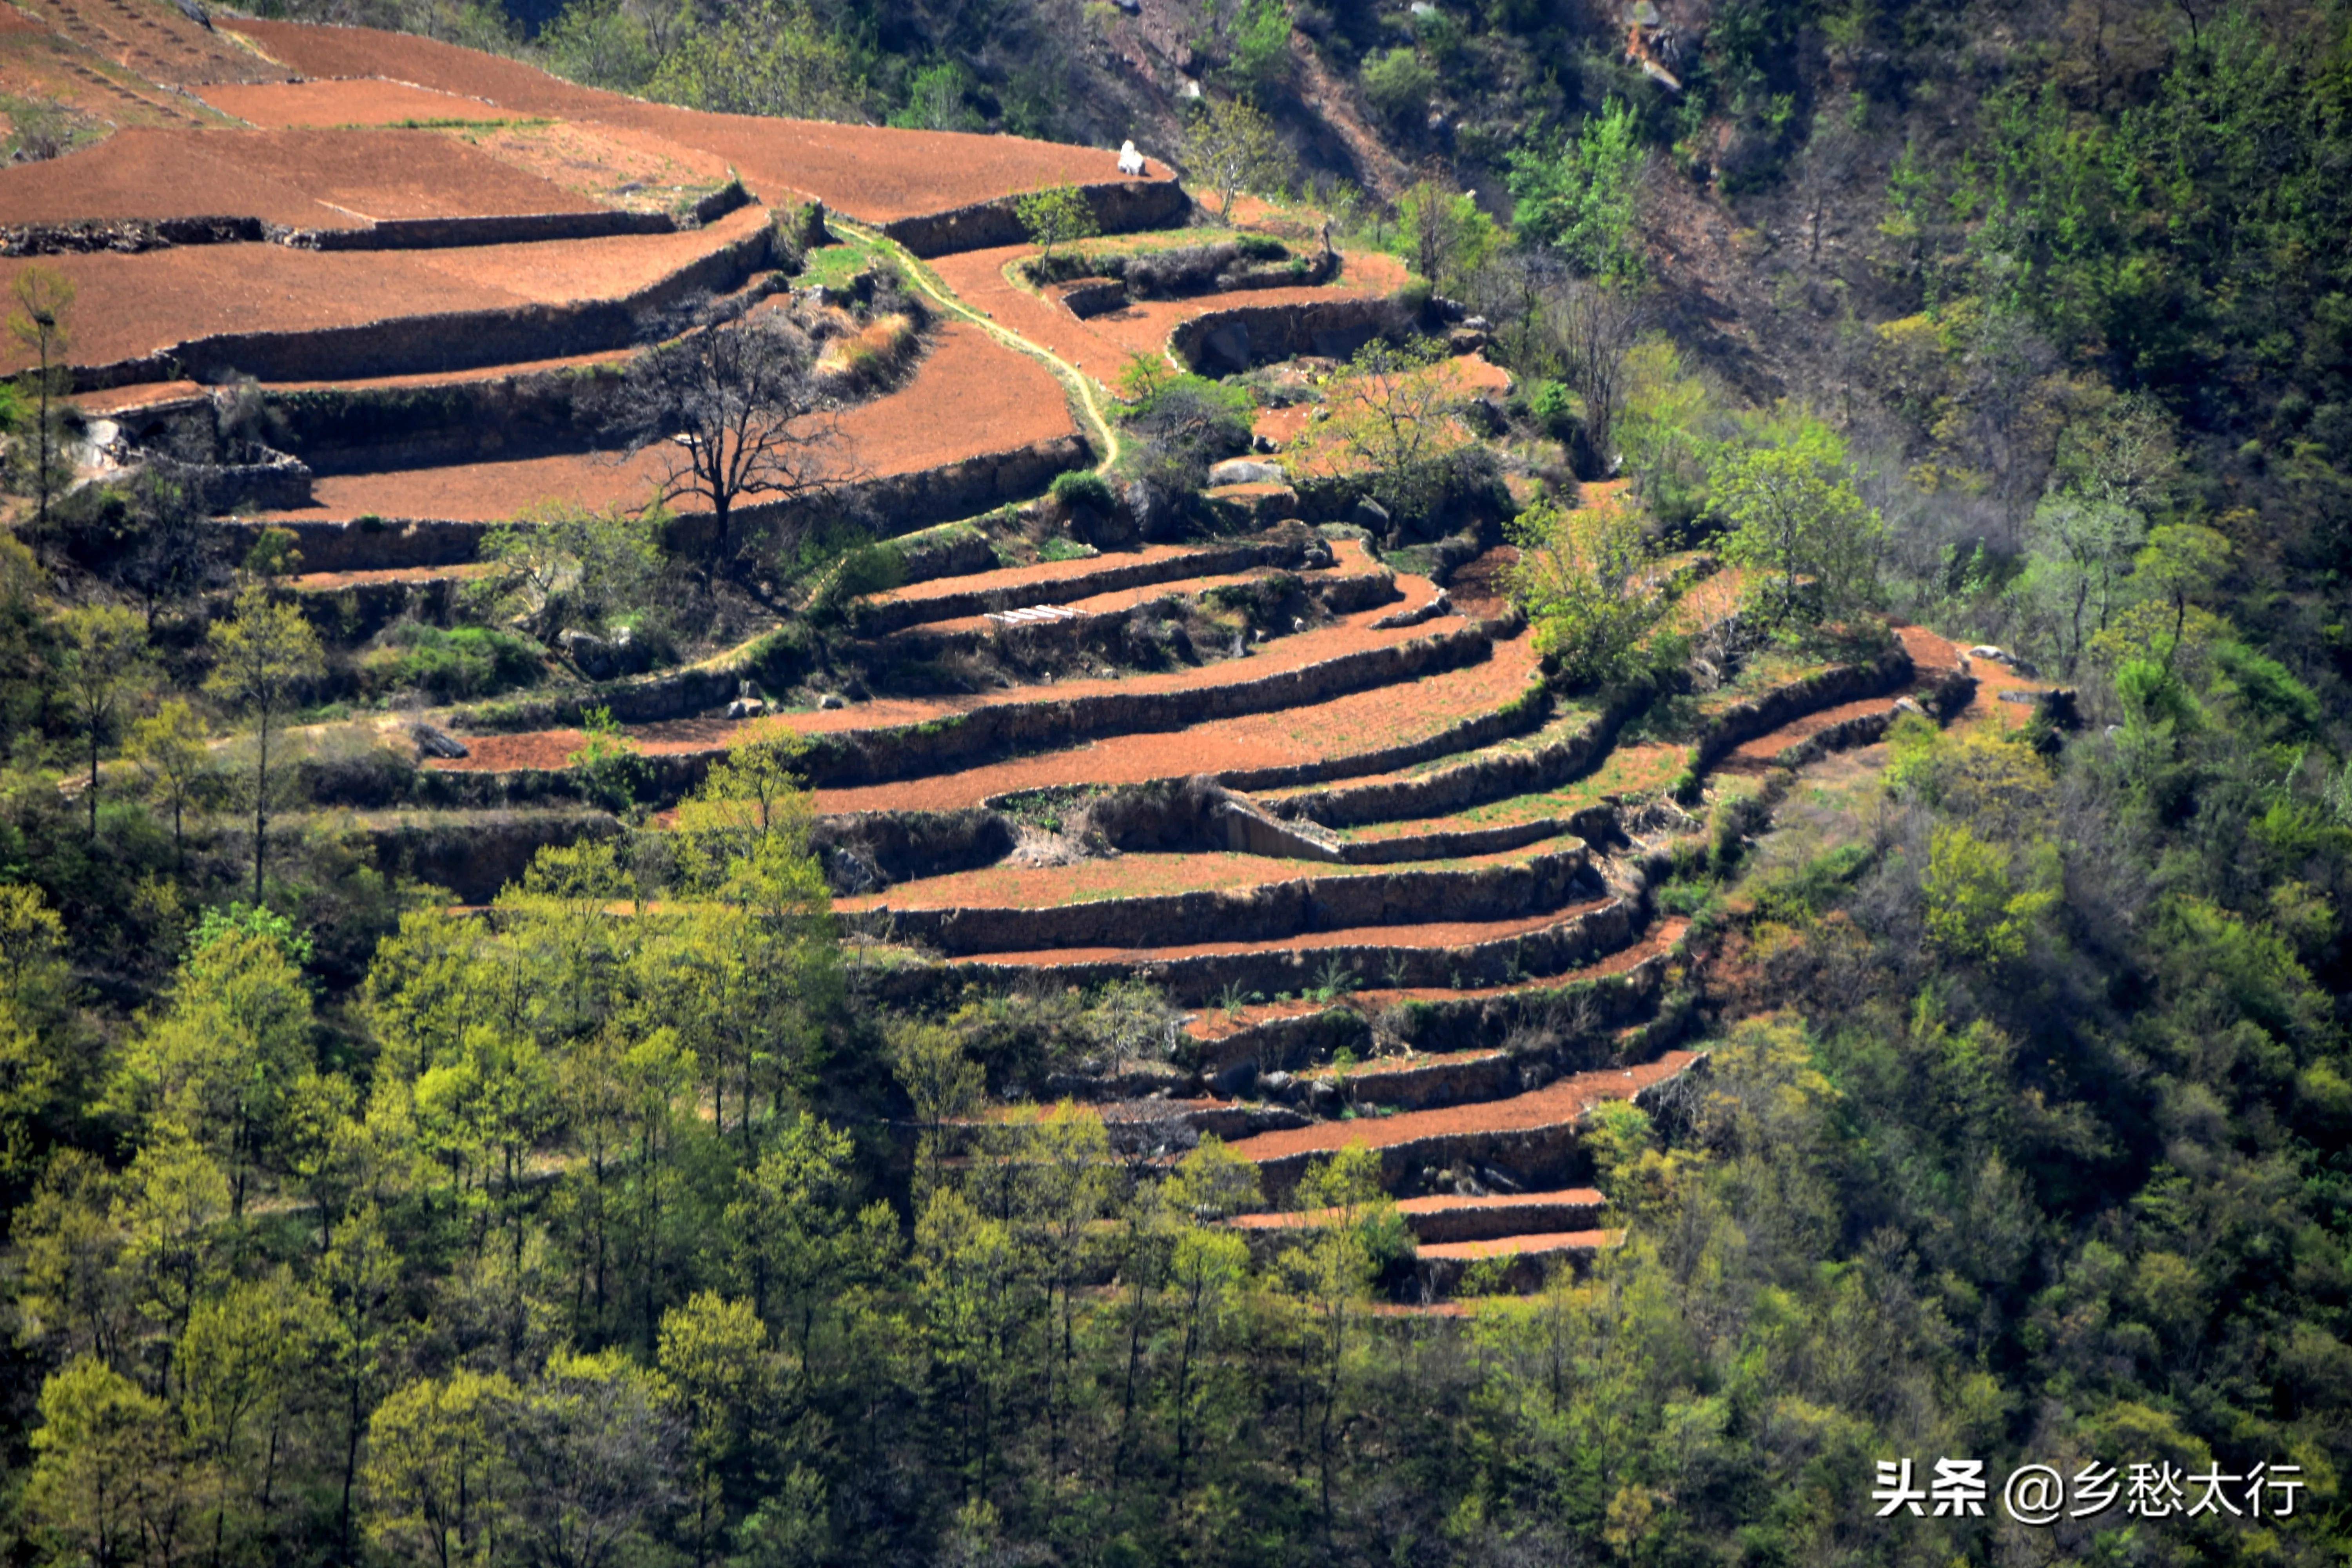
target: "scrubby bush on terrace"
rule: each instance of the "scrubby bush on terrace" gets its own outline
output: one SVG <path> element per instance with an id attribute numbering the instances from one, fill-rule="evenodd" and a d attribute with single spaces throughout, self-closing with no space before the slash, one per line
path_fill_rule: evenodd
<path id="1" fill-rule="evenodd" d="M 410 622 L 392 626 L 360 661 L 366 684 L 379 691 L 416 690 L 443 700 L 487 696 L 532 683 L 544 676 L 544 650 L 535 641 L 514 632 L 489 626 L 463 626 L 447 629 Z"/>
<path id="2" fill-rule="evenodd" d="M 1129 402 L 1120 416 L 1131 438 L 1121 458 L 1122 472 L 1144 484 L 1155 498 L 1169 502 L 1192 496 L 1205 482 L 1211 464 L 1249 447 L 1251 400 L 1246 389 L 1171 371 L 1162 363 L 1139 355 L 1122 377 L 1120 391 Z"/>

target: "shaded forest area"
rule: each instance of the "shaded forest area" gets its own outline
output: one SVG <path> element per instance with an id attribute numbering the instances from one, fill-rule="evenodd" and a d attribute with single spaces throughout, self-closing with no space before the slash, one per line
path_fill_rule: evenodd
<path id="1" fill-rule="evenodd" d="M 1608 19 L 1501 0 L 1418 13 L 1251 3 L 1202 15 L 1192 42 L 1212 94 L 1264 105 L 1325 201 L 1389 225 L 1379 169 L 1339 166 L 1297 105 L 1312 63 L 1416 183 L 1395 237 L 1426 279 L 1482 307 L 1533 404 L 1615 435 L 1653 544 L 1736 540 L 1775 484 L 1812 484 L 1842 527 L 1796 563 L 1874 609 L 2011 647 L 2079 690 L 2079 731 L 1897 732 L 1872 838 L 1792 870 L 1749 875 L 1753 821 L 1727 811 L 1669 892 L 1692 915 L 1711 1072 L 1674 1106 L 1603 1118 L 1599 1179 L 1629 1237 L 1591 1273 L 1447 1317 L 1383 1313 L 1376 1289 L 1408 1243 L 1362 1160 L 1338 1156 L 1301 1196 L 1340 1220 L 1268 1263 L 1222 1226 L 1255 1178 L 1208 1141 L 1171 1173 L 1111 1153 L 1098 1121 L 1043 1110 L 950 1137 L 994 1086 L 1148 1037 L 1162 1016 L 1150 994 L 1002 994 L 929 1020 L 886 1017 L 831 915 L 785 756 L 724 768 L 671 831 L 549 854 L 488 913 L 454 914 L 316 835 L 288 834 L 256 908 L 249 847 L 226 830 L 184 839 L 172 733 L 149 736 L 145 790 L 59 796 L 116 691 L 74 579 L 0 540 L 0 1191 L 8 1251 L 0 1484 L 14 1559 L 28 1563 L 2316 1563 L 2343 1558 L 2352 1447 L 2352 1060 L 2346 1052 L 2352 876 L 2352 5 L 1744 4 L 1691 18 L 1673 95 L 1626 65 Z M 1092 43 L 1108 8 L 766 5 L 706 14 L 581 0 L 529 46 L 572 75 L 694 104 L 1118 141 L 1101 106 L 1146 98 Z M 1894 1456 L 2226 1471 L 2300 1466 L 2295 1518 L 1872 1519 L 1874 1464 Z M 1588 685 L 1655 679 L 1594 605 L 1530 588 L 1529 606 Z M 1622 301 L 1623 354 L 1596 378 L 1529 277 Z M 502 18 L 400 9 L 331 14 L 520 48 Z M 207 645 L 184 637 L 165 672 L 193 692 Z"/>

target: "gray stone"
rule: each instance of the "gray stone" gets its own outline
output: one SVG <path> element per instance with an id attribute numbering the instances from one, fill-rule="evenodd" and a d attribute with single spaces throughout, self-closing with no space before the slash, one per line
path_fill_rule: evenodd
<path id="1" fill-rule="evenodd" d="M 1375 500 L 1368 497 L 1357 501 L 1350 514 L 1350 521 L 1376 534 L 1383 534 L 1390 529 L 1391 520 L 1387 510 Z"/>
<path id="2" fill-rule="evenodd" d="M 446 760 L 462 759 L 469 755 L 469 749 L 446 731 L 432 724 L 420 722 L 412 726 L 412 736 L 422 756 Z"/>
<path id="3" fill-rule="evenodd" d="M 1211 1085 L 1221 1098 L 1237 1099 L 1245 1097 L 1257 1080 L 1257 1071 L 1255 1063 L 1244 1061 L 1229 1067 L 1216 1076 Z"/>
<path id="4" fill-rule="evenodd" d="M 845 699 L 838 693 L 827 692 L 820 696 L 817 702 L 817 707 L 822 710 L 840 710 L 846 706 Z"/>
<path id="5" fill-rule="evenodd" d="M 1208 481 L 1211 486 L 1247 484 L 1280 484 L 1286 480 L 1281 465 L 1245 458 L 1231 458 L 1213 465 L 1209 471 Z"/>
<path id="6" fill-rule="evenodd" d="M 1293 1090 L 1296 1081 L 1294 1075 L 1286 1071 L 1278 1070 L 1257 1077 L 1256 1086 L 1267 1099 L 1283 1100 Z"/>
<path id="7" fill-rule="evenodd" d="M 730 702 L 725 713 L 730 720 L 740 720 L 758 716 L 766 712 L 766 704 L 761 699 L 740 697 Z"/>
<path id="8" fill-rule="evenodd" d="M 558 646 L 564 656 L 592 679 L 607 679 L 614 668 L 614 647 L 604 639 L 576 628 L 564 630 L 557 638 Z"/>

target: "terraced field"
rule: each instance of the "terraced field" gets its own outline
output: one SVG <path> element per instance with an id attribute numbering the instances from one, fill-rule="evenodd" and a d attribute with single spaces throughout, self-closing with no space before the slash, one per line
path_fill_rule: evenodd
<path id="1" fill-rule="evenodd" d="M 291 527 L 306 568 L 290 585 L 334 636 L 437 616 L 484 566 L 483 537 L 543 501 L 635 505 L 656 476 L 592 429 L 593 391 L 694 310 L 712 331 L 752 310 L 845 310 L 846 275 L 819 290 L 778 271 L 777 213 L 811 197 L 859 222 L 813 269 L 897 261 L 935 320 L 908 374 L 840 413 L 836 480 L 928 563 L 918 580 L 855 603 L 833 637 L 826 675 L 753 696 L 757 639 L 652 675 L 555 684 L 501 704 L 389 712 L 371 721 L 394 745 L 438 733 L 421 773 L 432 811 L 364 816 L 386 862 L 485 900 L 536 847 L 616 829 L 582 799 L 583 714 L 607 710 L 656 824 L 731 749 L 790 738 L 812 790 L 825 872 L 883 1005 L 922 1011 L 984 993 L 1148 981 L 1176 1011 L 1150 1058 L 1063 1082 L 1132 1151 L 1165 1156 L 1214 1133 L 1261 1170 L 1269 1207 L 1235 1223 L 1267 1247 L 1318 1223 L 1282 1206 L 1311 1160 L 1365 1144 L 1420 1244 L 1419 1301 L 1438 1303 L 1485 1259 L 1521 1284 L 1613 1244 L 1584 1139 L 1596 1108 L 1628 1099 L 1665 1110 L 1696 1092 L 1706 1058 L 1685 1047 L 1685 925 L 1661 890 L 1708 821 L 1753 822 L 1849 750 L 1878 743 L 1900 700 L 1962 722 L 2022 722 L 2031 684 L 1917 631 L 1836 668 L 1749 659 L 1661 731 L 1631 695 L 1557 694 L 1507 597 L 1513 555 L 1488 521 L 1444 550 L 1384 557 L 1345 511 L 1200 536 L 1074 544 L 1072 510 L 1037 499 L 1056 472 L 1111 462 L 1102 393 L 1133 355 L 1294 358 L 1395 326 L 1404 273 L 1387 257 L 1339 257 L 1333 281 L 1131 301 L 1089 313 L 1021 280 L 1005 197 L 1045 183 L 1078 182 L 1127 247 L 1179 245 L 1184 196 L 1164 172 L 1120 184 L 1099 149 L 697 114 L 571 87 L 523 66 L 411 37 L 241 19 L 200 40 L 157 5 L 153 37 L 83 25 L 77 0 L 47 0 L 26 14 L 114 70 L 173 70 L 241 131 L 131 130 L 52 164 L 0 169 L 0 226 L 77 282 L 87 316 L 71 350 L 83 412 L 138 438 L 212 426 L 233 372 L 291 434 L 268 500 L 222 506 L 222 528 Z M 1670 624 L 1703 635 L 1738 612 L 1744 580 L 1691 567 Z M 1264 413 L 1257 432 L 1321 478 L 1346 477 L 1299 406 Z M 1505 374 L 1469 353 L 1444 367 L 1465 396 L 1504 394 Z M 1285 487 L 1256 485 L 1251 505 L 1313 510 Z M 843 672 L 912 669 L 932 682 L 865 685 Z M 124 243 L 86 247 L 66 231 L 95 223 Z M 460 120 L 465 136 L 399 125 Z M 37 258 L 0 258 L 0 284 Z"/>

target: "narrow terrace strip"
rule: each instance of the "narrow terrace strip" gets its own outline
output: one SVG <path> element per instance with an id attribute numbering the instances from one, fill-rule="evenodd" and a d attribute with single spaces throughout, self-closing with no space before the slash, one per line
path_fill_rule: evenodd
<path id="1" fill-rule="evenodd" d="M 1391 258 L 1375 253 L 1349 254 L 1337 280 L 1318 286 L 1271 289 L 1131 302 L 1108 314 L 1083 321 L 1060 304 L 1020 287 L 1005 276 L 1005 268 L 1020 258 L 1038 254 L 1033 246 L 1013 246 L 934 258 L 929 264 L 958 296 L 1012 331 L 1040 343 L 1103 385 L 1112 384 L 1133 357 L 1164 355 L 1171 334 L 1181 321 L 1238 306 L 1275 307 L 1378 297 L 1402 289 L 1408 280 L 1403 268 Z"/>
<path id="2" fill-rule="evenodd" d="M 1499 1100 L 1388 1116 L 1319 1122 L 1306 1127 L 1271 1131 L 1234 1142 L 1231 1152 L 1259 1164 L 1328 1153 L 1354 1144 L 1389 1151 L 1434 1139 L 1471 1134 L 1532 1132 L 1577 1124 L 1600 1103 L 1629 1100 L 1686 1071 L 1703 1053 L 1674 1049 L 1642 1066 L 1575 1074 L 1535 1091 Z"/>
<path id="3" fill-rule="evenodd" d="M 630 736 L 647 755 L 717 754 L 736 744 L 793 731 L 812 737 L 841 736 L 847 745 L 871 735 L 889 743 L 894 733 L 912 747 L 919 728 L 995 711 L 1014 722 L 1024 709 L 1039 712 L 1108 703 L 1086 721 L 1096 735 L 1151 724 L 1153 706 L 1194 691 L 1275 724 L 1294 711 L 1281 702 L 1286 687 L 1328 663 L 1327 678 L 1342 686 L 1397 689 L 1384 668 L 1402 659 L 1440 668 L 1496 664 L 1482 635 L 1465 629 L 1445 633 L 1369 631 L 1377 610 L 1264 645 L 1246 658 L 1127 679 L 1076 680 L 1018 689 L 1011 693 L 940 700 L 889 700 L 751 721 L 696 720 L 643 726 Z M 560 767 L 584 737 L 575 729 L 478 737 L 472 757 L 437 766 L 462 772 Z M 816 805 L 823 814 L 890 808 L 939 808 L 937 799 L 881 800 L 868 788 L 822 787 Z M 1141 777 L 1184 776 L 1210 754 L 1180 743 L 1192 766 L 1162 767 Z M 1197 732 L 1212 721 L 1166 727 L 1155 738 Z M 1083 778 L 1048 765 L 1041 783 L 1055 784 Z M 1064 749 L 1087 735 L 1066 729 L 1058 738 Z M 949 800 L 950 806 L 981 804 L 973 798 Z M 1023 787 L 1011 783 L 986 793 Z M 821 782 L 823 763 L 811 764 Z"/>
<path id="4" fill-rule="evenodd" d="M 1652 797 L 1662 793 L 1677 778 L 1687 760 L 1687 748 L 1661 742 L 1612 749 L 1596 769 L 1557 788 L 1507 796 L 1443 816 L 1370 823 L 1339 830 L 1349 850 L 1359 850 L 1465 839 L 1479 834 L 1564 832 L 1580 815 L 1621 800 Z"/>
<path id="5" fill-rule="evenodd" d="M 1080 875 L 1035 877 L 1033 900 L 991 905 L 940 897 L 941 889 L 909 883 L 922 905 L 891 893 L 840 901 L 845 914 L 889 910 L 898 931 L 959 956 L 1047 949 L 1084 951 L 1084 945 L 1147 938 L 1156 952 L 1176 952 L 1205 941 L 1215 946 L 1301 942 L 1327 930 L 1353 931 L 1357 941 L 1376 940 L 1381 927 L 1425 925 L 1433 914 L 1467 923 L 1551 913 L 1595 891 L 1585 847 L 1578 840 L 1562 838 L 1536 850 L 1455 867 L 1297 875 L 1297 863 L 1259 860 L 1254 882 L 1200 885 L 1247 857 L 1221 857 L 1226 866 L 1188 868 L 1185 856 L 1158 855 L 1054 869 Z M 954 893 L 1010 880 L 979 873 L 940 879 Z"/>
<path id="6" fill-rule="evenodd" d="M 1182 578 L 1074 597 L 1040 593 L 1007 600 L 1007 611 L 1045 605 L 1074 618 L 1116 616 L 1167 598 L 1195 598 L 1219 588 L 1255 583 L 1282 573 L 1282 568 L 1261 566 L 1246 570 Z M 1381 570 L 1350 570 L 1344 563 L 1324 568 L 1293 569 L 1293 573 L 1310 593 L 1342 584 L 1360 590 L 1390 576 Z M 986 632 L 1001 624 L 991 617 L 999 611 L 925 623 L 916 629 L 949 636 Z"/>
<path id="7" fill-rule="evenodd" d="M 1579 1231 L 1508 1235 L 1488 1238 L 1431 1244 L 1416 1247 L 1417 1257 L 1428 1261 L 1467 1261 L 1500 1257 L 1526 1257 L 1591 1254 L 1620 1245 L 1623 1232 L 1617 1230 L 1591 1229 Z"/>
<path id="8" fill-rule="evenodd" d="M 1403 1199 L 1394 1205 L 1422 1247 L 1527 1235 L 1531 1226 L 1563 1231 L 1589 1226 L 1597 1220 L 1607 1200 L 1591 1187 L 1563 1190 L 1472 1196 L 1443 1194 Z M 1238 1230 L 1279 1232 L 1314 1229 L 1329 1226 L 1339 1210 L 1257 1213 L 1235 1216 L 1230 1223 Z"/>
<path id="9" fill-rule="evenodd" d="M 1492 658 L 1475 664 L 1274 711 L 1203 721 L 1174 731 L 1108 737 L 1069 748 L 893 783 L 818 789 L 816 807 L 824 814 L 897 810 L 936 811 L 972 808 L 1030 790 L 1073 785 L 1115 787 L 1190 777 L 1206 769 L 1223 769 L 1223 773 L 1300 772 L 1339 777 L 1360 766 L 1380 766 L 1393 749 L 1441 741 L 1466 721 L 1505 722 L 1537 675 L 1535 658 L 1524 637 L 1496 644 Z"/>
<path id="10" fill-rule="evenodd" d="M 1215 574 L 1242 571 L 1294 558 L 1287 548 L 1264 540 L 1227 546 L 1151 545 L 1132 551 L 1063 562 L 1045 563 L 938 578 L 875 595 L 861 607 L 860 628 L 870 635 L 975 616 L 990 610 L 1038 603 L 1055 603 Z M 1367 569 L 1371 565 L 1356 542 L 1345 541 Z M 1337 559 L 1351 559 L 1335 549 Z"/>
<path id="11" fill-rule="evenodd" d="M 1459 988 L 1370 988 L 1351 993 L 1347 1005 L 1360 1012 L 1373 1012 L 1410 1003 L 1449 1005 L 1468 1004 L 1557 991 L 1627 973 L 1675 951 L 1687 930 L 1688 921 L 1677 917 L 1659 923 L 1641 942 L 1618 949 L 1590 963 L 1554 975 L 1512 984 Z M 1235 1010 L 1212 1009 L 1196 1014 L 1185 1023 L 1185 1033 L 1203 1044 L 1220 1044 L 1275 1026 L 1308 1020 L 1331 1009 L 1333 1004 L 1302 1001 L 1249 1005 Z"/>

